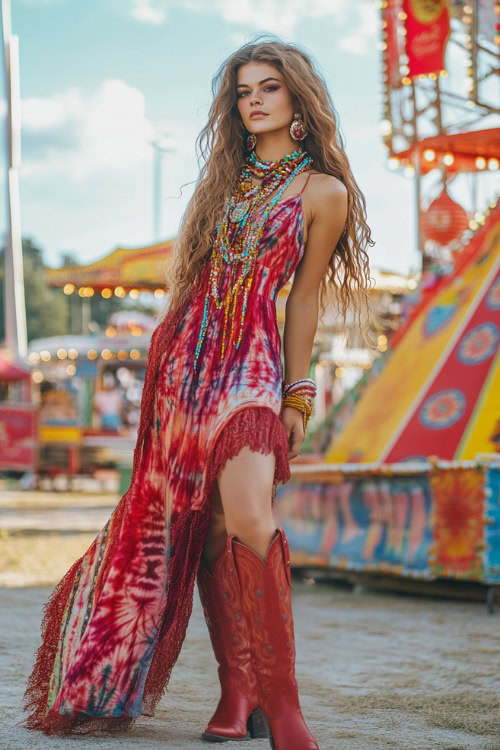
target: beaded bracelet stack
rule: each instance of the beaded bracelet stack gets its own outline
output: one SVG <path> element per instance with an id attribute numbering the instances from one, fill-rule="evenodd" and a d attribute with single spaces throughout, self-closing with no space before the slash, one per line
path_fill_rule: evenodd
<path id="1" fill-rule="evenodd" d="M 304 378 L 288 384 L 283 383 L 282 390 L 282 407 L 290 406 L 298 409 L 303 413 L 304 429 L 304 434 L 306 430 L 308 422 L 313 411 L 313 401 L 317 390 L 315 381 L 309 378 Z"/>

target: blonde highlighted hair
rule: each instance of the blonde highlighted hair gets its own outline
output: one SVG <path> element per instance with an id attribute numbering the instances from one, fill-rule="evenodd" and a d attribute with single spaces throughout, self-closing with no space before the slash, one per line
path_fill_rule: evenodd
<path id="1" fill-rule="evenodd" d="M 168 309 L 186 301 L 192 285 L 210 259 L 211 249 L 215 238 L 217 218 L 226 197 L 237 186 L 248 134 L 237 108 L 237 72 L 240 66 L 250 62 L 265 62 L 280 72 L 292 96 L 293 110 L 301 112 L 308 134 L 302 144 L 313 158 L 312 169 L 335 176 L 346 186 L 348 194 L 348 214 L 342 234 L 332 252 L 327 271 L 320 285 L 320 319 L 331 301 L 346 322 L 347 309 L 353 311 L 363 337 L 370 348 L 374 348 L 368 322 L 373 316 L 369 295 L 371 284 L 368 256 L 365 247 L 374 245 L 366 219 L 366 201 L 353 176 L 345 153 L 342 136 L 337 127 L 337 114 L 325 83 L 308 54 L 292 43 L 286 43 L 273 36 L 269 41 L 259 41 L 259 34 L 257 39 L 240 47 L 221 64 L 212 81 L 213 99 L 206 124 L 197 137 L 196 146 L 203 163 L 191 198 L 184 213 L 174 245 L 173 259 L 167 271 L 167 284 L 170 290 Z M 160 316 L 160 321 L 166 315 L 166 308 Z"/>

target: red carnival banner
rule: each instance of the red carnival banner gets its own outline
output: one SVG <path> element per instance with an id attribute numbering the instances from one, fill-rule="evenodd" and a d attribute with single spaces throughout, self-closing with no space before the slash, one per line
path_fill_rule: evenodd
<path id="1" fill-rule="evenodd" d="M 408 57 L 409 76 L 412 77 L 433 72 L 437 72 L 445 68 L 444 57 L 445 48 L 451 31 L 447 0 L 403 0 L 403 9 L 406 16 L 404 23 L 406 31 L 406 53 Z"/>
<path id="2" fill-rule="evenodd" d="M 384 24 L 385 55 L 387 79 L 387 85 L 391 88 L 398 88 L 401 84 L 401 77 L 399 68 L 400 62 L 400 55 L 397 26 L 398 22 L 397 16 L 400 4 L 400 0 L 389 0 L 382 10 L 382 17 Z"/>

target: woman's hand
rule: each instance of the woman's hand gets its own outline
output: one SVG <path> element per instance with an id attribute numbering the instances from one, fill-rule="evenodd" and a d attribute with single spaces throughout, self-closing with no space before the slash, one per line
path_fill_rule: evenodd
<path id="1" fill-rule="evenodd" d="M 289 461 L 299 455 L 301 446 L 305 437 L 303 422 L 304 417 L 302 412 L 294 407 L 286 406 L 282 408 L 280 415 L 281 420 L 287 432 L 288 438 L 289 448 L 287 456 Z"/>

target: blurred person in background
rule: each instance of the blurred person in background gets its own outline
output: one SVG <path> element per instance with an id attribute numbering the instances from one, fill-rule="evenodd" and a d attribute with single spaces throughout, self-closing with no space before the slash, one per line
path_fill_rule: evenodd
<path id="1" fill-rule="evenodd" d="M 122 425 L 123 406 L 121 392 L 117 386 L 115 378 L 112 373 L 107 372 L 103 374 L 102 385 L 102 389 L 97 391 L 94 395 L 94 399 L 93 403 L 95 411 L 99 417 L 100 422 L 100 426 L 103 431 L 115 432 L 119 432 Z"/>

